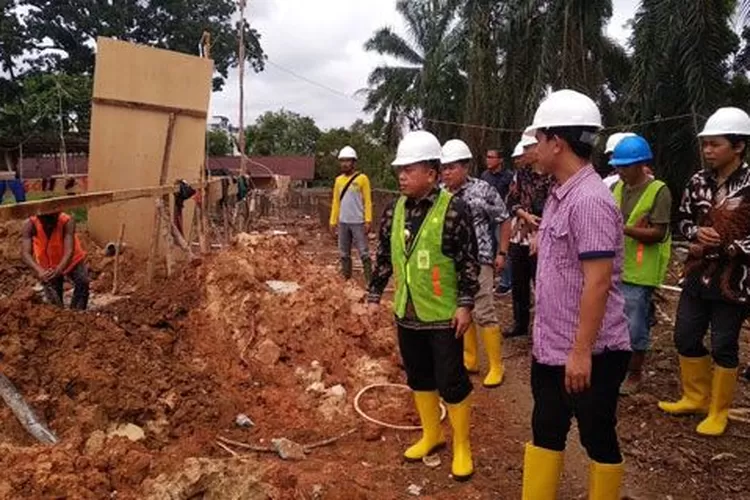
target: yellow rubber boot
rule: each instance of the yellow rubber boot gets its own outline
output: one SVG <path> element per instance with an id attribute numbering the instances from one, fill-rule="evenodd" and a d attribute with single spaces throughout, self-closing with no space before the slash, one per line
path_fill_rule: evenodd
<path id="1" fill-rule="evenodd" d="M 729 411 L 733 398 L 737 383 L 737 368 L 729 369 L 715 366 L 713 375 L 711 399 L 710 403 L 708 416 L 698 425 L 696 431 L 700 434 L 710 436 L 718 436 L 723 434 L 727 428 Z"/>
<path id="2" fill-rule="evenodd" d="M 620 500 L 620 491 L 624 473 L 624 464 L 601 464 L 596 462 L 592 462 L 590 467 L 589 480 L 589 500 Z"/>
<path id="3" fill-rule="evenodd" d="M 415 391 L 414 394 L 415 405 L 419 414 L 420 420 L 422 427 L 422 436 L 420 440 L 405 451 L 404 456 L 407 461 L 420 461 L 424 457 L 445 446 L 445 439 L 440 422 L 440 400 L 437 392 L 427 392 Z"/>
<path id="4" fill-rule="evenodd" d="M 484 380 L 483 385 L 488 388 L 492 388 L 500 386 L 504 379 L 505 371 L 502 358 L 502 335 L 499 327 L 487 327 L 481 328 L 482 339 L 489 359 L 489 370 L 488 374 Z"/>
<path id="5" fill-rule="evenodd" d="M 558 488 L 563 466 L 563 453 L 535 446 L 527 442 L 525 449 L 524 459 L 522 500 L 556 500 Z"/>
<path id="6" fill-rule="evenodd" d="M 453 478 L 457 481 L 466 481 L 470 479 L 474 471 L 470 441 L 470 420 L 471 406 L 470 397 L 467 397 L 464 401 L 458 404 L 448 406 L 448 412 L 453 431 L 453 451 L 452 472 Z"/>
<path id="7" fill-rule="evenodd" d="M 464 364 L 468 372 L 473 373 L 478 373 L 477 342 L 477 334 L 475 325 L 472 323 L 468 330 L 465 333 L 463 338 L 464 354 Z"/>
<path id="8" fill-rule="evenodd" d="M 711 369 L 711 358 L 708 356 L 697 358 L 691 358 L 680 356 L 681 381 L 683 394 L 680 400 L 676 402 L 659 402 L 658 405 L 661 410 L 667 413 L 676 415 L 698 413 L 704 413 L 708 411 L 710 399 Z"/>

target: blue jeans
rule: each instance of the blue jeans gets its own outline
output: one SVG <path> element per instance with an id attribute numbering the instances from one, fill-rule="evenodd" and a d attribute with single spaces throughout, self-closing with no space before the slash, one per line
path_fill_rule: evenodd
<path id="1" fill-rule="evenodd" d="M 644 352 L 648 350 L 650 343 L 650 310 L 654 288 L 646 286 L 636 285 L 625 283 L 621 283 L 620 288 L 625 300 L 625 312 L 628 321 L 631 341 L 631 347 L 634 352 Z"/>
<path id="2" fill-rule="evenodd" d="M 503 288 L 512 289 L 512 280 L 511 261 L 509 256 L 506 256 L 506 263 L 502 273 L 496 277 L 496 288 Z M 497 254 L 498 247 L 499 243 L 497 239 L 499 227 L 495 222 L 491 226 L 490 225 L 493 243 L 493 253 Z"/>
<path id="3" fill-rule="evenodd" d="M 26 201 L 25 191 L 24 186 L 22 181 L 18 179 L 13 179 L 7 180 L 0 181 L 0 201 L 1 203 L 7 189 L 9 189 L 13 195 L 16 203 L 18 203 Z"/>

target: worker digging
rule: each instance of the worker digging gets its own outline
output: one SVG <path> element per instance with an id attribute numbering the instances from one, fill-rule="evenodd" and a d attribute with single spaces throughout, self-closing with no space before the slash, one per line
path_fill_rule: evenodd
<path id="1" fill-rule="evenodd" d="M 456 139 L 448 141 L 443 147 L 441 161 L 441 177 L 443 185 L 452 195 L 461 199 L 470 210 L 478 251 L 478 261 L 480 266 L 479 281 L 479 291 L 475 298 L 472 324 L 464 335 L 464 363 L 470 373 L 478 373 L 477 344 L 477 331 L 481 336 L 489 362 L 489 371 L 483 383 L 485 387 L 491 388 L 500 386 L 505 376 L 502 360 L 502 336 L 496 313 L 493 295 L 495 271 L 502 273 L 507 260 L 510 230 L 509 217 L 505 204 L 497 191 L 486 182 L 469 176 L 473 156 L 468 146 L 462 141 Z M 493 240 L 498 240 L 497 253 L 493 252 Z M 493 237 L 492 230 L 498 227 L 498 233 Z"/>
<path id="2" fill-rule="evenodd" d="M 446 444 L 440 424 L 440 397 L 448 404 L 448 412 L 453 431 L 453 458 L 451 470 L 454 478 L 460 481 L 469 479 L 474 472 L 470 441 L 471 383 L 463 361 L 462 337 L 472 324 L 471 314 L 479 287 L 479 265 L 477 261 L 477 245 L 469 209 L 463 201 L 438 187 L 442 149 L 436 137 L 428 132 L 416 131 L 406 135 L 399 145 L 393 166 L 397 171 L 401 195 L 384 213 L 381 221 L 376 263 L 368 299 L 374 314 L 389 279 L 393 275 L 396 288 L 393 309 L 396 318 L 399 345 L 409 386 L 412 390 L 422 426 L 422 438 L 403 453 L 407 461 L 420 461 Z"/>
<path id="3" fill-rule="evenodd" d="M 48 213 L 30 218 L 24 223 L 21 246 L 21 255 L 24 262 L 36 275 L 43 286 L 44 294 L 49 303 L 62 307 L 64 303 L 64 282 L 67 278 L 73 282 L 74 288 L 70 308 L 78 310 L 87 310 L 89 296 L 89 281 L 85 252 L 76 233 L 76 224 L 74 219 L 66 213 Z"/>

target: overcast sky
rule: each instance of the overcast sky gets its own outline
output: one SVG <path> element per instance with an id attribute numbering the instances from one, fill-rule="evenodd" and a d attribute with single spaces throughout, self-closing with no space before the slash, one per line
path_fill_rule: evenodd
<path id="1" fill-rule="evenodd" d="M 270 61 L 262 73 L 246 71 L 245 92 L 246 124 L 252 123 L 256 117 L 266 111 L 283 108 L 313 117 L 320 128 L 347 126 L 358 118 L 368 118 L 361 110 L 362 100 L 350 97 L 366 86 L 367 77 L 373 68 L 385 62 L 382 57 L 364 51 L 363 44 L 379 27 L 390 26 L 403 34 L 403 25 L 395 9 L 396 0 L 377 0 L 357 1 L 331 0 L 249 0 L 246 16 L 262 36 L 261 43 Z M 227 116 L 236 125 L 238 120 L 238 78 L 236 70 L 232 71 L 223 91 L 213 95 L 211 114 Z M 610 35 L 624 43 L 629 33 L 625 23 L 634 15 L 639 0 L 614 0 L 614 15 L 608 29 Z M 307 82 L 304 78 L 346 95 L 341 95 Z"/>

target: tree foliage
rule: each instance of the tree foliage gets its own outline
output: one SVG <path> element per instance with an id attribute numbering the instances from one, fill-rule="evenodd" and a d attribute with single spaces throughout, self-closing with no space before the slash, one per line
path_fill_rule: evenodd
<path id="1" fill-rule="evenodd" d="M 234 149 L 232 146 L 232 140 L 228 134 L 228 133 L 222 130 L 209 130 L 207 133 L 207 148 L 209 156 L 227 156 L 232 155 Z"/>
<path id="2" fill-rule="evenodd" d="M 313 119 L 281 108 L 278 112 L 267 112 L 260 116 L 253 125 L 246 128 L 246 153 L 263 156 L 270 155 L 315 155 L 315 145 L 321 133 Z"/>
<path id="3" fill-rule="evenodd" d="M 465 138 L 477 155 L 490 146 L 500 146 L 509 153 L 543 96 L 552 89 L 571 88 L 586 93 L 597 101 L 611 133 L 626 126 L 645 135 L 655 147 L 657 173 L 668 181 L 673 190 L 679 193 L 686 179 L 700 163 L 695 131 L 718 106 L 733 105 L 747 108 L 750 97 L 750 0 L 642 0 L 632 25 L 632 36 L 627 49 L 608 37 L 605 31 L 613 12 L 612 0 L 401 0 L 397 5 L 407 30 L 399 34 L 389 28 L 378 30 L 364 48 L 388 56 L 395 62 L 376 68 L 369 77 L 365 110 L 375 111 L 375 123 L 391 145 L 406 128 L 428 128 L 443 140 L 454 137 Z M 429 120 L 436 119 L 448 122 L 463 122 L 463 127 L 445 127 Z M 664 122 L 660 120 L 681 115 L 689 116 Z M 652 122 L 637 127 L 626 124 Z"/>
<path id="4" fill-rule="evenodd" d="M 214 90 L 222 89 L 230 67 L 238 64 L 236 42 L 240 24 L 231 20 L 236 8 L 235 0 L 120 0 L 116 2 L 96 0 L 0 0 L 0 133 L 4 142 L 22 141 L 30 136 L 55 137 L 59 136 L 61 121 L 63 133 L 88 131 L 90 102 L 96 37 L 104 36 L 197 55 L 199 42 L 204 31 L 212 34 L 211 56 L 215 65 Z M 247 61 L 257 72 L 263 70 L 265 58 L 260 42 L 260 35 L 244 21 Z"/>

